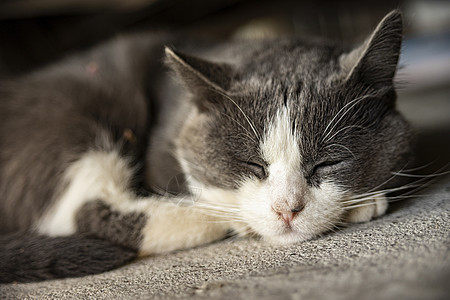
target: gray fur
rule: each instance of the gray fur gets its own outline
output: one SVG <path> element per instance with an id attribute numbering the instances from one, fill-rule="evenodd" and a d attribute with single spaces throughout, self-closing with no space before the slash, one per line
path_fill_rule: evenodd
<path id="1" fill-rule="evenodd" d="M 299 148 L 303 159 L 302 172 L 309 185 L 318 186 L 322 180 L 331 180 L 353 192 L 364 192 L 382 183 L 405 164 L 409 151 L 410 130 L 406 122 L 395 109 L 395 90 L 393 81 L 401 43 L 401 14 L 396 10 L 387 16 L 363 45 L 352 51 L 330 43 L 289 38 L 261 41 L 231 41 L 216 45 L 187 43 L 171 36 L 159 35 L 137 36 L 118 39 L 82 55 L 17 80 L 0 83 L 0 227 L 2 233 L 31 230 L 36 222 L 64 189 L 62 173 L 89 149 L 105 150 L 115 146 L 137 166 L 133 190 L 161 194 L 188 193 L 183 183 L 188 175 L 205 185 L 226 189 L 237 189 L 247 177 L 256 177 L 263 181 L 267 176 L 267 165 L 259 151 L 261 139 L 280 107 L 290 107 L 293 131 L 300 133 Z M 122 215 L 101 202 L 90 202 L 81 208 L 77 216 L 78 230 L 137 251 L 146 217 L 139 214 Z M 353 101 L 349 109 L 335 125 L 329 126 L 339 112 Z M 183 174 L 177 155 L 189 165 L 190 174 Z M 164 54 L 164 44 L 172 45 Z"/>
<path id="2" fill-rule="evenodd" d="M 268 48 L 264 42 L 241 54 L 240 65 L 218 66 L 210 62 L 213 73 L 198 75 L 206 63 L 202 60 L 200 68 L 195 69 L 197 62 L 191 58 L 183 60 L 186 55 L 180 55 L 174 60 L 174 54 L 169 52 L 168 59 L 169 64 L 186 85 L 197 87 L 192 97 L 200 112 L 185 124 L 178 139 L 178 146 L 186 160 L 193 164 L 192 174 L 198 181 L 223 188 L 236 188 L 245 177 L 252 173 L 252 166 L 245 162 L 252 162 L 264 166 L 258 150 L 259 139 L 256 135 L 251 140 L 243 131 L 242 126 L 250 136 L 252 131 L 248 118 L 260 136 L 281 105 L 285 105 L 291 108 L 294 129 L 302 135 L 299 145 L 304 160 L 303 173 L 311 185 L 325 178 L 337 181 L 351 191 L 360 192 L 377 186 L 390 177 L 390 173 L 404 166 L 408 157 L 410 134 L 409 126 L 395 109 L 395 93 L 393 80 L 401 43 L 401 16 L 397 11 L 386 16 L 369 40 L 358 52 L 359 56 L 351 55 L 346 57 L 346 63 L 342 66 L 342 57 L 347 55 L 344 49 L 330 44 L 287 39 L 274 40 Z M 360 97 L 364 98 L 341 119 L 335 132 L 351 126 L 348 130 L 344 130 L 330 140 L 322 140 L 326 126 L 346 104 Z M 328 160 L 346 162 L 339 165 L 339 170 L 325 174 L 313 173 L 315 167 Z M 226 69 L 221 76 L 227 76 L 226 85 L 219 85 L 217 70 Z M 205 107 L 209 107 L 208 113 L 204 113 Z"/>
<path id="3" fill-rule="evenodd" d="M 127 263 L 136 257 L 136 252 L 132 249 L 121 246 L 108 241 L 77 234 L 63 237 L 49 237 L 40 235 L 20 233 L 0 236 L 0 283 L 14 282 L 25 282 L 58 278 L 67 277 L 75 277 L 104 272 Z"/>
<path id="4" fill-rule="evenodd" d="M 152 120 L 147 88 L 148 72 L 160 68 L 156 62 L 149 61 L 148 57 L 157 55 L 157 49 L 152 47 L 159 40 L 157 36 L 152 39 L 143 40 L 135 36 L 127 40 L 120 39 L 84 55 L 70 59 L 61 64 L 56 65 L 14 81 L 0 83 L 0 179 L 0 192 L 2 205 L 0 211 L 0 231 L 4 233 L 29 229 L 45 211 L 63 189 L 61 175 L 67 167 L 89 149 L 102 148 L 106 146 L 102 141 L 106 138 L 118 144 L 123 144 L 123 153 L 131 155 L 139 161 L 148 139 L 147 132 Z M 123 131 L 130 128 L 138 139 L 136 145 L 127 145 L 123 140 Z M 92 62 L 98 64 L 98 71 L 92 75 L 87 69 Z"/>
<path id="5" fill-rule="evenodd" d="M 124 246 L 131 249 L 138 249 L 142 239 L 142 228 L 145 226 L 147 217 L 142 213 L 127 213 L 125 214 L 115 210 L 100 200 L 91 201 L 82 206 L 78 212 L 76 218 L 78 232 L 86 235 L 95 237 L 110 241 L 116 244 Z"/>

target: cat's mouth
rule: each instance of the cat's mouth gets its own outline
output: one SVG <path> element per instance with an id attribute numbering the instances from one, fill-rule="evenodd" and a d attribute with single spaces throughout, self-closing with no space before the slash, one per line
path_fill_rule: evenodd
<path id="1" fill-rule="evenodd" d="M 286 222 L 285 220 L 276 220 L 272 226 L 273 230 L 271 231 L 264 231 L 260 232 L 263 239 L 271 243 L 285 245 L 303 242 L 312 239 L 318 235 L 318 233 L 310 228 L 302 226 L 295 219 L 290 222 Z"/>
<path id="2" fill-rule="evenodd" d="M 282 220 L 279 222 L 281 225 L 281 233 L 279 234 L 290 234 L 294 232 L 296 232 L 295 231 L 291 222 L 286 222 Z"/>
<path id="3" fill-rule="evenodd" d="M 301 242 L 311 239 L 313 237 L 308 237 L 301 233 L 291 228 L 284 228 L 282 231 L 275 235 L 269 236 L 264 237 L 264 239 L 272 243 L 278 244 L 285 245 Z"/>

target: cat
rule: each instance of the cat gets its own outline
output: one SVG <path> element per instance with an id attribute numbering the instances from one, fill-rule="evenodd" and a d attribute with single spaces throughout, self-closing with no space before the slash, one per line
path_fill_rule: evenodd
<path id="1" fill-rule="evenodd" d="M 203 245 L 231 235 L 254 235 L 273 243 L 290 244 L 314 238 L 342 224 L 368 221 L 385 213 L 388 205 L 386 193 L 397 184 L 391 173 L 402 169 L 409 158 L 411 134 L 409 125 L 395 108 L 396 93 L 393 81 L 402 42 L 402 19 L 400 11 L 391 11 L 364 42 L 352 50 L 327 42 L 287 38 L 253 41 L 229 41 L 215 44 L 190 42 L 166 33 L 152 33 L 117 38 L 98 47 L 22 77 L 2 82 L 0 86 L 0 206 L 1 246 L 0 278 L 2 282 L 39 280 L 99 273 L 122 265 L 138 256 L 146 256 Z"/>

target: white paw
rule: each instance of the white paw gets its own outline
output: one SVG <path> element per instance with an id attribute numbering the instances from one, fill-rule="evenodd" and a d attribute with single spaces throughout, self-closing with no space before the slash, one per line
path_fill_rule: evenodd
<path id="1" fill-rule="evenodd" d="M 351 223 L 357 223 L 366 222 L 376 217 L 382 216 L 387 210 L 388 204 L 386 197 L 383 195 L 377 195 L 371 199 L 360 203 L 360 204 L 364 206 L 354 208 L 349 211 L 346 217 L 346 222 Z"/>

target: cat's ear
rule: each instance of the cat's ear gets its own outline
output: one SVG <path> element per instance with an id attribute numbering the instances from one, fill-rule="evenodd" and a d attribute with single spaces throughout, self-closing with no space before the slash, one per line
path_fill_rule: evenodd
<path id="1" fill-rule="evenodd" d="M 402 17 L 400 11 L 394 10 L 385 16 L 368 39 L 360 46 L 349 53 L 345 54 L 340 57 L 340 64 L 346 75 L 346 81 L 355 80 L 373 86 L 382 86 L 391 85 L 396 71 L 401 47 L 402 37 Z"/>
<path id="2" fill-rule="evenodd" d="M 196 96 L 195 98 L 199 106 L 206 109 L 209 104 L 215 104 L 219 102 L 223 102 L 223 97 L 226 97 L 229 88 L 233 77 L 235 73 L 233 68 L 230 65 L 222 63 L 214 63 L 176 51 L 166 46 L 165 50 L 166 58 L 166 62 L 171 69 L 174 70 L 177 76 L 189 91 Z"/>

